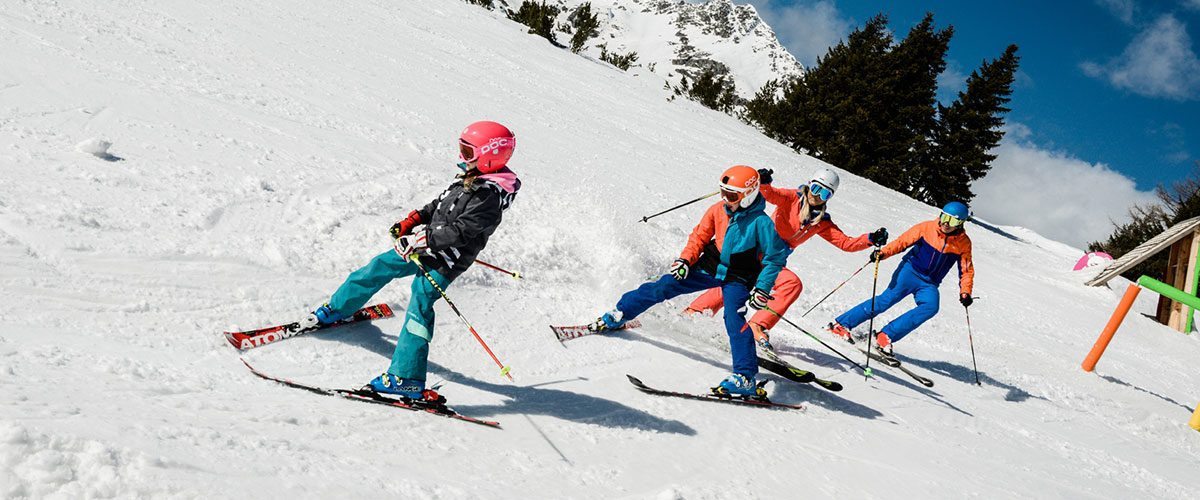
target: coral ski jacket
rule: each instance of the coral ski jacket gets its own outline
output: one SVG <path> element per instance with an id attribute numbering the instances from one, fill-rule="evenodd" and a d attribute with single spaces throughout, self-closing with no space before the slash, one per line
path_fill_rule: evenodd
<path id="1" fill-rule="evenodd" d="M 911 246 L 911 250 L 903 257 L 903 262 L 907 263 L 920 275 L 927 278 L 936 285 L 939 285 L 950 269 L 957 263 L 960 277 L 960 293 L 970 294 L 973 288 L 974 270 L 972 260 L 972 242 L 963 230 L 947 235 L 939 230 L 937 221 L 926 221 L 913 226 L 899 237 L 881 249 L 881 258 L 888 258 Z"/>
<path id="2" fill-rule="evenodd" d="M 723 202 L 716 203 L 708 209 L 690 235 L 680 258 L 720 280 L 741 282 L 763 290 L 771 290 L 778 274 L 785 265 L 791 250 L 779 236 L 772 221 L 765 213 L 765 202 L 760 195 L 750 207 L 735 211 L 728 210 Z"/>
<path id="3" fill-rule="evenodd" d="M 802 197 L 807 193 L 807 186 L 803 187 L 799 190 L 776 188 L 769 185 L 761 185 L 760 192 L 768 203 L 776 206 L 772 219 L 780 236 L 790 248 L 795 248 L 817 234 L 843 251 L 856 252 L 870 247 L 871 243 L 866 234 L 853 238 L 845 234 L 832 220 L 829 214 L 821 210 L 819 218 L 815 223 L 806 220 L 808 210 Z"/>

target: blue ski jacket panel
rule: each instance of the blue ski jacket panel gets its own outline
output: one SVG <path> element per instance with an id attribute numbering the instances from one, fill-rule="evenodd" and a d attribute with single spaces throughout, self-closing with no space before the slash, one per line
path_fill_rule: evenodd
<path id="1" fill-rule="evenodd" d="M 710 207 L 692 232 L 680 257 L 719 280 L 737 281 L 764 290 L 771 290 L 779 273 L 784 267 L 792 249 L 780 238 L 773 222 L 765 212 L 766 201 L 760 196 L 748 207 L 733 212 L 721 201 Z"/>

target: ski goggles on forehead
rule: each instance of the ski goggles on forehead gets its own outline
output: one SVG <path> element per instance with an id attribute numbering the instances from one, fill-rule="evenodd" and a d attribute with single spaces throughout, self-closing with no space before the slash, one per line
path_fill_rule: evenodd
<path id="1" fill-rule="evenodd" d="M 965 223 L 965 219 L 961 219 L 955 216 L 942 212 L 939 217 L 939 223 L 945 225 L 952 227 L 960 227 Z"/>
<path id="2" fill-rule="evenodd" d="M 823 201 L 828 201 L 833 196 L 834 192 L 827 187 L 817 182 L 813 182 L 808 186 L 809 192 Z"/>

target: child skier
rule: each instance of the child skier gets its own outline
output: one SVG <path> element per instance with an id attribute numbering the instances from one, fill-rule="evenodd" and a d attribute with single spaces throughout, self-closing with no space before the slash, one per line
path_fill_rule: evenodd
<path id="1" fill-rule="evenodd" d="M 937 220 L 919 223 L 905 232 L 895 241 L 872 253 L 872 261 L 885 259 L 911 247 L 885 290 L 874 299 L 874 312 L 871 298 L 845 312 L 828 325 L 829 331 L 852 343 L 850 330 L 867 320 L 885 311 L 909 295 L 913 295 L 918 306 L 893 320 L 878 332 L 871 332 L 881 352 L 888 356 L 892 355 L 892 344 L 900 340 L 937 313 L 939 309 L 939 294 L 938 287 L 950 268 L 957 264 L 959 272 L 960 302 L 965 308 L 971 306 L 974 271 L 972 260 L 972 244 L 965 232 L 964 225 L 971 215 L 966 204 L 955 201 L 945 205 Z"/>
<path id="2" fill-rule="evenodd" d="M 455 181 L 430 203 L 399 221 L 389 229 L 396 245 L 377 256 L 366 265 L 350 274 L 325 304 L 312 313 L 305 321 L 305 326 L 335 322 L 359 309 L 376 293 L 392 280 L 414 275 L 410 301 L 390 366 L 386 372 L 373 379 L 364 389 L 413 399 L 438 400 L 436 392 L 425 389 L 428 352 L 434 329 L 434 303 L 440 296 L 437 286 L 443 290 L 472 264 L 502 220 L 502 212 L 509 207 L 521 185 L 515 173 L 506 166 L 515 149 L 515 135 L 503 125 L 488 120 L 471 123 L 462 131 L 459 142 L 461 172 L 455 176 Z M 426 271 L 436 284 L 432 284 L 422 271 Z"/>
<path id="3" fill-rule="evenodd" d="M 727 169 L 721 177 L 720 188 L 723 199 L 708 209 L 692 232 L 679 258 L 672 263 L 668 273 L 656 281 L 646 283 L 622 296 L 615 309 L 602 315 L 589 328 L 598 332 L 621 327 L 654 305 L 676 296 L 718 287 L 723 293 L 725 310 L 724 319 L 732 353 L 733 373 L 712 390 L 718 395 L 763 398 L 767 393 L 756 385 L 756 377 L 758 370 L 754 338 L 744 318 L 744 305 L 748 303 L 753 309 L 763 309 L 771 298 L 769 294 L 791 251 L 779 237 L 771 220 L 764 212 L 765 203 L 759 195 L 760 183 L 758 171 L 750 167 L 739 165 Z"/>
<path id="4" fill-rule="evenodd" d="M 873 245 L 880 246 L 886 244 L 888 236 L 886 229 L 881 228 L 875 232 L 852 238 L 845 234 L 832 220 L 827 210 L 827 204 L 839 187 L 840 179 L 837 173 L 825 167 L 815 172 L 809 182 L 795 190 L 771 186 L 773 170 L 759 169 L 761 186 L 760 191 L 766 202 L 776 206 L 772 219 L 781 237 L 792 250 L 817 235 L 845 252 L 858 252 Z M 773 350 L 769 340 L 768 331 L 777 324 L 780 318 L 797 299 L 803 290 L 803 284 L 795 273 L 785 267 L 781 271 L 771 293 L 774 297 L 768 304 L 770 310 L 759 310 L 748 322 L 758 344 L 768 350 Z M 711 289 L 695 299 L 684 312 L 691 314 L 707 310 L 714 313 L 722 307 L 722 294 L 720 289 Z"/>

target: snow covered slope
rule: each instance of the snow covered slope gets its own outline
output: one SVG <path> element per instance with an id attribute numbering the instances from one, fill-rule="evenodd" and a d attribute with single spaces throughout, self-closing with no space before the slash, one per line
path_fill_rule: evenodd
<path id="1" fill-rule="evenodd" d="M 800 76 L 805 69 L 782 44 L 772 29 L 750 4 L 737 5 L 731 0 L 711 0 L 700 2 L 688 2 L 681 0 L 555 0 L 550 2 L 565 8 L 559 19 L 559 25 L 569 25 L 569 15 L 581 4 L 589 2 L 600 23 L 599 35 L 589 41 L 583 53 L 599 58 L 602 44 L 610 52 L 621 54 L 637 52 L 639 61 L 629 72 L 660 84 L 664 81 L 677 87 L 685 76 L 691 83 L 707 69 L 732 76 L 738 96 L 749 99 L 768 81 Z M 571 35 L 559 33 L 560 43 L 566 43 Z"/>
<path id="2" fill-rule="evenodd" d="M 1133 313 L 1093 375 L 1077 367 L 1117 300 L 1117 291 L 1084 287 L 1062 254 L 974 226 L 980 300 L 971 311 L 983 387 L 974 386 L 962 310 L 947 292 L 941 314 L 898 346 L 913 367 L 938 382 L 928 390 L 883 367 L 868 382 L 814 342 L 782 325 L 774 339 L 790 358 L 846 385 L 838 395 L 772 378 L 773 399 L 808 405 L 807 412 L 767 411 L 642 395 L 624 380 L 627 372 L 660 386 L 703 390 L 725 376 L 729 359 L 719 320 L 678 317 L 681 300 L 645 314 L 641 331 L 558 344 L 545 325 L 590 320 L 624 291 L 666 269 L 703 207 L 695 206 L 640 224 L 637 218 L 712 190 L 719 172 L 735 162 L 775 168 L 780 184 L 800 183 L 821 162 L 794 153 L 735 120 L 687 101 L 664 102 L 660 87 L 549 45 L 497 14 L 457 1 L 238 2 L 177 0 L 8 4 L 0 20 L 0 361 L 0 497 L 59 496 L 553 498 L 841 498 L 886 497 L 1193 498 L 1199 487 L 1200 435 L 1184 426 L 1200 388 L 1197 342 Z M 502 431 L 305 393 L 255 379 L 219 333 L 287 321 L 324 300 L 347 273 L 390 245 L 387 230 L 395 219 L 438 193 L 454 172 L 455 137 L 465 123 L 482 118 L 500 119 L 517 131 L 521 143 L 513 164 L 526 184 L 482 258 L 525 273 L 521 283 L 479 267 L 468 271 L 448 292 L 512 369 L 517 383 L 506 382 L 449 310 L 440 305 L 431 377 L 464 413 L 500 420 Z M 386 368 L 401 319 L 288 340 L 246 354 L 268 373 L 335 386 L 358 386 Z M 937 211 L 847 174 L 832 208 L 836 221 L 853 234 L 886 225 L 895 233 Z M 866 260 L 815 240 L 791 255 L 790 264 L 806 282 L 801 311 Z M 813 330 L 870 293 L 865 272 L 800 323 Z M 92 138 L 112 141 L 108 161 L 75 148 Z M 378 298 L 403 307 L 408 280 L 385 289 Z M 1150 312 L 1154 298 L 1144 293 L 1137 311 Z"/>

